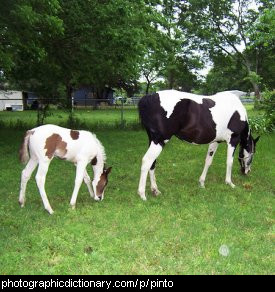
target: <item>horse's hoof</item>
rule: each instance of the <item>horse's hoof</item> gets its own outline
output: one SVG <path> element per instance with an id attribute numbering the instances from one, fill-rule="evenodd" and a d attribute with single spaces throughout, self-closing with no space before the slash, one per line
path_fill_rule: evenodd
<path id="1" fill-rule="evenodd" d="M 161 194 L 161 192 L 157 189 L 153 189 L 151 190 L 153 195 L 153 196 L 157 196 Z"/>
<path id="2" fill-rule="evenodd" d="M 55 212 L 51 209 L 47 210 L 50 215 L 51 215 Z"/>
<path id="3" fill-rule="evenodd" d="M 203 181 L 202 183 L 200 180 L 199 184 L 201 188 L 205 189 L 205 185 Z"/>
<path id="4" fill-rule="evenodd" d="M 21 208 L 23 208 L 25 204 L 25 202 L 20 202 L 19 200 L 19 204 Z"/>
<path id="5" fill-rule="evenodd" d="M 140 195 L 139 193 L 140 198 L 144 201 L 148 200 L 147 199 L 145 193 L 144 195 Z"/>
<path id="6" fill-rule="evenodd" d="M 227 182 L 225 183 L 233 188 L 235 188 L 235 184 L 234 184 L 231 182 Z"/>

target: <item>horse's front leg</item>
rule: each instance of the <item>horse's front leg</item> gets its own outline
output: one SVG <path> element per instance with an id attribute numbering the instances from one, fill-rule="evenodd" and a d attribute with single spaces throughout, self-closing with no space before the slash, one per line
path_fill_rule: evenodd
<path id="1" fill-rule="evenodd" d="M 233 188 L 236 186 L 232 183 L 231 175 L 232 177 L 232 170 L 234 154 L 236 147 L 237 146 L 232 146 L 229 142 L 227 145 L 227 160 L 226 173 L 226 177 L 225 182 Z"/>
<path id="2" fill-rule="evenodd" d="M 84 175 L 84 181 L 87 186 L 88 190 L 90 194 L 91 198 L 94 198 L 95 197 L 92 187 L 92 182 L 90 176 L 88 174 L 86 169 L 85 168 Z"/>
<path id="3" fill-rule="evenodd" d="M 81 185 L 83 181 L 85 171 L 86 171 L 87 162 L 85 161 L 86 162 L 81 161 L 83 162 L 78 162 L 76 166 L 76 173 L 75 184 L 73 192 L 71 199 L 70 204 L 74 210 L 76 204 L 77 196 Z"/>

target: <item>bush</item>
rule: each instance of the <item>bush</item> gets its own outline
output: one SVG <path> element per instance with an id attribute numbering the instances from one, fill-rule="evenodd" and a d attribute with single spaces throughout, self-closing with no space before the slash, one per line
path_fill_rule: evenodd
<path id="1" fill-rule="evenodd" d="M 275 90 L 271 91 L 267 91 L 263 93 L 263 98 L 262 102 L 258 102 L 257 110 L 261 109 L 262 114 L 255 117 L 250 118 L 249 121 L 250 126 L 253 132 L 256 132 L 260 134 L 275 131 Z"/>
<path id="2" fill-rule="evenodd" d="M 263 101 L 262 103 L 263 109 L 265 112 L 264 116 L 266 120 L 267 124 L 268 125 L 266 125 L 269 131 L 274 131 L 275 127 L 275 90 L 271 91 L 266 91 L 263 95 Z"/>
<path id="3" fill-rule="evenodd" d="M 269 122 L 265 117 L 265 115 L 258 115 L 260 116 L 253 117 L 249 119 L 249 123 L 250 127 L 252 130 L 252 132 L 257 132 L 255 133 L 261 134 L 265 133 L 270 132 L 269 125 L 268 127 Z"/>

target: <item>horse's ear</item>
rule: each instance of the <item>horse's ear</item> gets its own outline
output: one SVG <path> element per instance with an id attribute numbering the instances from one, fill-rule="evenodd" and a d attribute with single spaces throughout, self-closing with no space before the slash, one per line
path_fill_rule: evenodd
<path id="1" fill-rule="evenodd" d="M 252 139 L 254 140 L 254 144 L 255 144 L 259 141 L 260 137 L 259 135 L 256 139 Z"/>
<path id="2" fill-rule="evenodd" d="M 111 172 L 112 168 L 113 167 L 108 167 L 110 168 L 104 169 L 105 174 L 107 175 Z"/>

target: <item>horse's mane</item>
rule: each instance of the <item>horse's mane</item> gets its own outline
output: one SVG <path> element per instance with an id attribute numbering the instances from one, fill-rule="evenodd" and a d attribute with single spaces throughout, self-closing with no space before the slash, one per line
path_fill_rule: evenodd
<path id="1" fill-rule="evenodd" d="M 104 147 L 102 144 L 97 138 L 95 134 L 93 134 L 94 137 L 96 141 L 101 157 L 102 155 L 103 162 L 105 162 L 107 158 L 106 155 Z"/>

